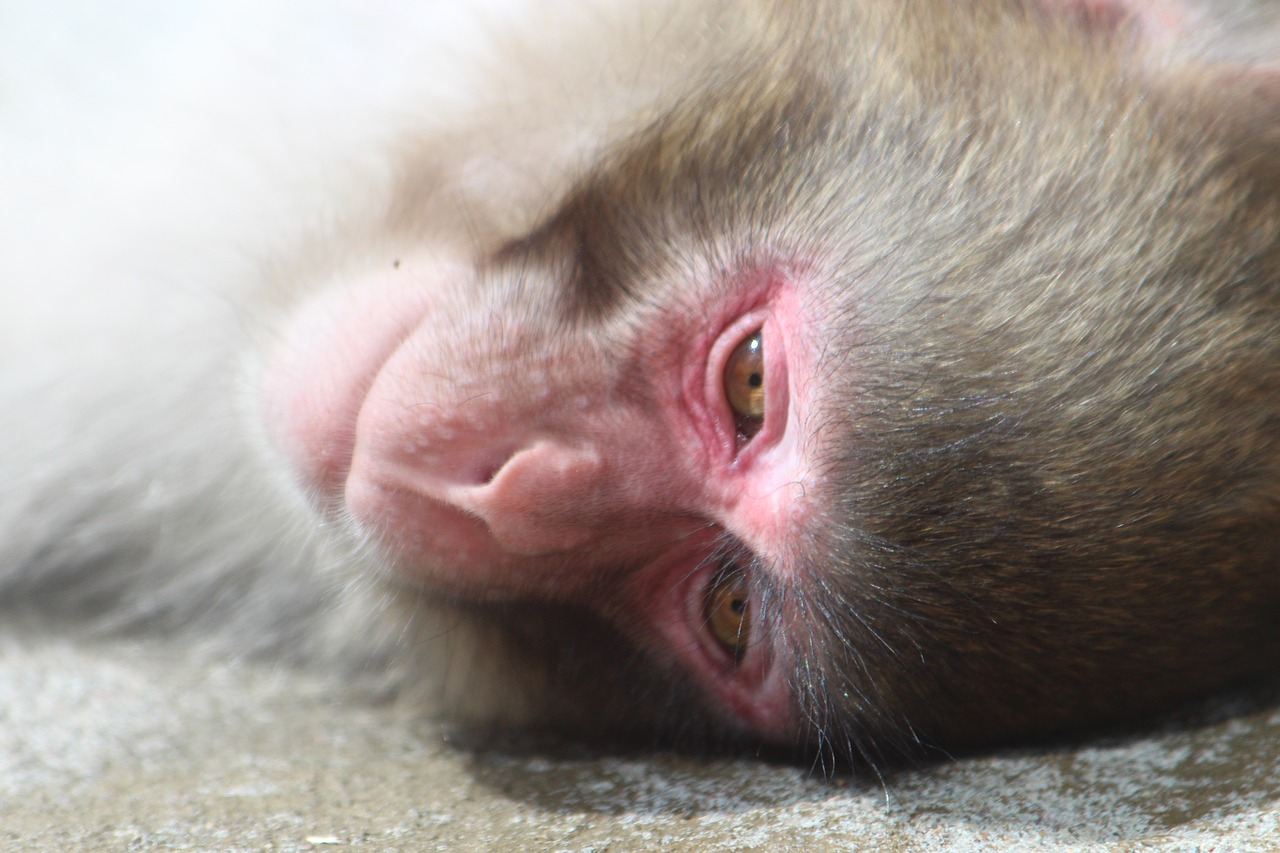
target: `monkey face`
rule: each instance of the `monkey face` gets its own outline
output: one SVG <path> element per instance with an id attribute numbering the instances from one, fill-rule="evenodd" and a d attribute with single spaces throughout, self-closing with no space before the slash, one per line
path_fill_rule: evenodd
<path id="1" fill-rule="evenodd" d="M 1051 731 L 1142 709 L 1247 672 L 1245 648 L 1273 648 L 1277 527 L 1276 296 L 1240 302 L 1246 268 L 1274 268 L 1276 212 L 1225 152 L 1187 131 L 1182 112 L 1125 78 L 1115 51 L 1014 16 L 1002 24 L 905 14 L 876 51 L 845 52 L 797 24 L 783 50 L 734 62 L 601 157 L 529 233 L 465 254 L 393 239 L 299 317 L 275 357 L 264 391 L 278 442 L 322 510 L 416 585 L 527 626 L 538 614 L 572 607 L 617 637 L 613 657 L 646 683 L 654 723 L 673 717 L 669 681 L 720 731 L 782 744 L 825 745 L 872 756 L 933 740 L 962 744 Z M 611 665 L 551 639 L 557 614 L 539 632 L 559 679 L 601 684 L 588 670 Z"/>

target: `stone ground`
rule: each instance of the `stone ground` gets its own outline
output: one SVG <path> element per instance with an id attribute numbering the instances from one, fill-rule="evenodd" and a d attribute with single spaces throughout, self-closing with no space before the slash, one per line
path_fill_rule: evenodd
<path id="1" fill-rule="evenodd" d="M 519 850 L 625 851 L 660 847 L 676 851 L 876 850 L 903 853 L 938 850 L 1273 851 L 1280 849 L 1280 704 L 1275 693 L 1229 697 L 1137 734 L 1107 736 L 1075 744 L 968 758 L 879 780 L 817 778 L 806 769 L 751 760 L 717 760 L 667 755 L 593 755 L 570 749 L 457 746 L 440 727 L 391 708 L 336 700 L 321 684 L 295 672 L 252 665 L 195 668 L 138 648 L 38 644 L 9 640 L 0 645 L 0 850 L 340 851 Z"/>

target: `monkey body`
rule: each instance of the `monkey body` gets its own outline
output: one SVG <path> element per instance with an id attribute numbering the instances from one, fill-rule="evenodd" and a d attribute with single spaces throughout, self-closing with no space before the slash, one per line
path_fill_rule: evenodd
<path id="1" fill-rule="evenodd" d="M 380 62 L 328 69 L 335 56 L 368 55 L 341 20 L 273 44 L 287 21 L 265 14 L 262 42 L 176 21 L 177 44 L 120 72 L 118 98 L 97 106 L 89 83 L 67 95 L 67 116 L 42 102 L 9 106 L 5 220 L 2 417 L 8 485 L 0 504 L 0 605 L 5 623 L 175 635 L 420 685 L 440 712 L 468 719 L 715 742 L 760 741 L 878 759 L 925 744 L 986 744 L 1147 712 L 1273 667 L 1280 656 L 1280 316 L 1276 115 L 1271 71 L 1221 17 L 1194 5 L 1047 2 L 602 5 L 595 19 L 565 5 L 397 10 Z M 556 36 L 520 40 L 521 20 L 487 29 L 496 12 L 522 14 Z M 103 138 L 47 145 L 83 120 Z M 192 70 L 167 81 L 145 72 L 172 66 Z M 206 74 L 245 61 L 236 78 Z"/>

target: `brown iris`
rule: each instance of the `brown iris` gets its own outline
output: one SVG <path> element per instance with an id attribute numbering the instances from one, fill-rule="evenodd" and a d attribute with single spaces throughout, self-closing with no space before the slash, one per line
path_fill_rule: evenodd
<path id="1" fill-rule="evenodd" d="M 730 568 L 717 574 L 707 591 L 705 610 L 706 622 L 712 634 L 737 663 L 747 648 L 750 636 L 751 620 L 749 591 L 745 574 L 736 568 Z"/>
<path id="2" fill-rule="evenodd" d="M 726 398 L 735 416 L 737 430 L 742 439 L 750 439 L 762 428 L 765 411 L 765 368 L 762 332 L 758 330 L 738 344 L 729 356 L 724 373 L 724 387 Z"/>

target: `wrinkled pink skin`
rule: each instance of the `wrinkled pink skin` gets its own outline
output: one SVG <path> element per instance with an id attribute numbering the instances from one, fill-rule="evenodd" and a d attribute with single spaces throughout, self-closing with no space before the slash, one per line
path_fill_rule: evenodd
<path id="1" fill-rule="evenodd" d="M 336 519 L 352 519 L 362 534 L 379 544 L 399 571 L 430 588 L 482 601 L 520 600 L 575 601 L 590 606 L 652 653 L 689 669 L 729 717 L 762 737 L 783 739 L 793 728 L 795 710 L 767 626 L 757 625 L 746 658 L 736 664 L 706 629 L 703 605 L 706 585 L 716 567 L 706 561 L 717 533 L 727 529 L 780 572 L 809 512 L 811 436 L 805 436 L 810 346 L 799 302 L 804 279 L 773 268 L 741 275 L 731 288 L 692 282 L 687 304 L 672 305 L 610 335 L 568 332 L 536 310 L 488 312 L 470 266 L 426 257 L 402 260 L 323 298 L 297 319 L 272 361 L 265 385 L 266 409 L 277 442 L 303 481 Z M 722 391 L 723 365 L 736 344 L 758 328 L 765 332 L 768 409 L 762 431 L 744 445 Z M 698 293 L 731 292 L 706 306 Z"/>

